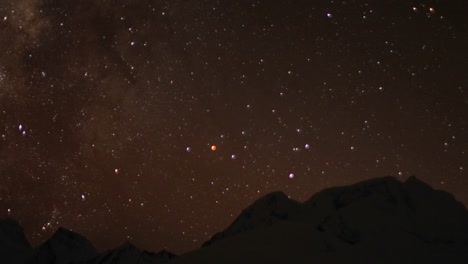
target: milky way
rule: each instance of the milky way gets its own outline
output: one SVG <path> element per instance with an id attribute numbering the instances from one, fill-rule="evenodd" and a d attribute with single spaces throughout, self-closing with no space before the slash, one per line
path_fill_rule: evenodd
<path id="1" fill-rule="evenodd" d="M 468 145 L 467 37 L 466 6 L 462 0 L 432 1 L 185 1 L 27 0 L 0 2 L 0 217 L 13 217 L 22 224 L 30 241 L 36 245 L 46 239 L 61 225 L 87 236 L 99 249 L 114 247 L 128 240 L 143 249 L 157 251 L 164 248 L 180 253 L 198 247 L 212 235 L 232 222 L 242 209 L 266 193 L 280 190 L 301 202 L 325 187 L 347 184 L 374 177 L 393 175 L 402 180 L 413 174 L 438 189 L 450 191 L 466 205 L 468 201 L 467 149 Z"/>

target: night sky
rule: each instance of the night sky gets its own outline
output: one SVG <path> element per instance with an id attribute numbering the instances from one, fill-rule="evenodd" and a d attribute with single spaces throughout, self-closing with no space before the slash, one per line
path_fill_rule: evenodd
<path id="1" fill-rule="evenodd" d="M 0 1 L 0 217 L 12 217 L 20 222 L 33 246 L 43 242 L 61 225 L 84 235 L 100 250 L 116 247 L 127 239 L 142 249 L 157 251 L 165 248 L 178 254 L 197 248 L 212 235 L 229 225 L 242 210 L 256 199 L 272 191 L 281 191 L 302 202 L 321 189 L 391 174 L 402 180 L 413 174 L 435 188 L 452 192 L 458 200 L 468 205 L 468 31 L 465 0 L 415 1 L 391 0 L 352 1 L 308 0 L 285 1 L 83 0 Z"/>

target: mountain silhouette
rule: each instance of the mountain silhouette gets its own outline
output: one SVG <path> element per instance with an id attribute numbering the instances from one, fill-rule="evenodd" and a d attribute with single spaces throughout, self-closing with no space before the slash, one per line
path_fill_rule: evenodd
<path id="1" fill-rule="evenodd" d="M 85 263 L 106 264 L 120 263 L 124 264 L 128 263 L 149 264 L 153 264 L 164 263 L 171 259 L 175 257 L 175 255 L 167 251 L 163 250 L 158 253 L 154 253 L 145 251 L 141 251 L 129 242 L 125 242 L 125 243 L 116 249 L 106 252 L 102 254 L 96 258 Z"/>
<path id="2" fill-rule="evenodd" d="M 0 263 L 28 263 L 35 264 L 52 263 L 56 264 L 67 263 L 97 264 L 118 263 L 155 263 L 317 263 L 468 263 L 468 210 L 449 193 L 433 189 L 427 184 L 412 176 L 402 183 L 393 177 L 381 177 L 346 186 L 329 188 L 317 193 L 303 203 L 291 199 L 281 192 L 271 193 L 259 199 L 242 211 L 240 215 L 224 230 L 212 236 L 200 249 L 178 256 L 166 251 L 154 253 L 139 250 L 128 242 L 113 250 L 98 254 L 88 240 L 80 235 L 65 229 L 61 228 L 47 241 L 38 247 L 33 249 L 25 239 L 22 228 L 12 219 L 0 220 Z"/>
<path id="3" fill-rule="evenodd" d="M 468 211 L 447 192 L 435 190 L 415 177 L 408 178 L 404 183 L 392 177 L 381 177 L 346 186 L 329 188 L 317 193 L 302 204 L 289 199 L 284 194 L 278 193 L 269 194 L 261 198 L 248 208 L 225 230 L 215 235 L 205 243 L 203 248 L 180 256 L 171 263 L 468 263 Z"/>
<path id="4" fill-rule="evenodd" d="M 11 263 L 13 264 L 26 262 L 27 258 L 31 254 L 33 249 L 27 240 L 24 234 L 23 229 L 17 222 L 11 219 L 0 219 L 0 263 Z"/>
<path id="5" fill-rule="evenodd" d="M 271 225 L 277 221 L 288 219 L 289 212 L 296 208 L 300 207 L 300 203 L 287 197 L 283 192 L 273 192 L 259 199 L 253 204 L 244 210 L 230 226 L 225 230 L 216 234 L 209 240 L 204 243 L 203 246 L 207 246 L 222 239 L 263 226 L 267 226 Z"/>
<path id="6" fill-rule="evenodd" d="M 66 263 L 71 263 L 84 262 L 91 259 L 97 255 L 97 252 L 91 243 L 84 237 L 79 234 L 63 228 L 59 228 L 52 236 L 51 238 L 34 250 L 32 258 L 28 261 L 31 264 Z"/>

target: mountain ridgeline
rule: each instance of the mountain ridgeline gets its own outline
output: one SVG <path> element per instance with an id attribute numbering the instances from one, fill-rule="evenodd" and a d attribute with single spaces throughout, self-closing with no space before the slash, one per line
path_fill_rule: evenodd
<path id="1" fill-rule="evenodd" d="M 127 242 L 118 248 L 99 254 L 89 241 L 77 233 L 61 228 L 46 242 L 35 248 L 28 243 L 21 227 L 12 219 L 0 220 L 0 263 L 52 264 L 79 263 L 83 264 L 132 263 L 144 264 L 169 263 L 173 264 L 182 263 L 468 263 L 468 210 L 448 192 L 435 190 L 415 177 L 410 177 L 403 183 L 392 177 L 381 177 L 346 186 L 329 188 L 317 193 L 303 203 L 290 199 L 282 192 L 271 193 L 259 199 L 242 211 L 232 224 L 222 231 L 214 235 L 198 249 L 178 256 L 166 251 L 155 253 L 139 250 Z"/>

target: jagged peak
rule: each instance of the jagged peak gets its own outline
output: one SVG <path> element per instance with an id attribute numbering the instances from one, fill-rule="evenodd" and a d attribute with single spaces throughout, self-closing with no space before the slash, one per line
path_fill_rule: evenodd
<path id="1" fill-rule="evenodd" d="M 203 246 L 207 246 L 221 239 L 230 236 L 256 228 L 262 225 L 270 225 L 277 221 L 286 219 L 289 217 L 289 213 L 296 208 L 301 206 L 301 203 L 295 200 L 291 199 L 284 193 L 280 191 L 276 191 L 267 194 L 261 197 L 241 212 L 239 216 L 234 220 L 232 224 L 223 231 L 216 234 L 203 244 Z"/>
<path id="2" fill-rule="evenodd" d="M 260 198 L 261 199 L 272 197 L 276 197 L 284 199 L 289 199 L 287 195 L 284 192 L 280 191 L 276 191 L 268 193 Z"/>
<path id="3" fill-rule="evenodd" d="M 371 178 L 366 180 L 360 181 L 354 184 L 343 186 L 345 187 L 354 188 L 352 187 L 362 186 L 371 185 L 379 183 L 394 183 L 401 184 L 402 182 L 397 179 L 397 178 L 393 176 L 387 175 L 388 176 L 377 177 Z"/>
<path id="4" fill-rule="evenodd" d="M 57 257 L 66 259 L 73 255 L 79 255 L 86 258 L 94 256 L 97 252 L 91 242 L 85 237 L 77 233 L 65 228 L 59 227 L 54 233 L 51 237 L 37 248 L 41 252 L 50 252 L 46 254 L 56 255 Z"/>
<path id="5" fill-rule="evenodd" d="M 50 239 L 52 241 L 58 240 L 63 241 L 63 240 L 76 241 L 83 241 L 87 243 L 89 243 L 89 240 L 85 237 L 80 234 L 73 231 L 72 230 L 61 227 L 59 227 L 54 233 Z"/>
<path id="6" fill-rule="evenodd" d="M 425 182 L 416 177 L 417 176 L 411 175 L 413 176 L 408 177 L 404 182 L 405 185 L 410 186 L 419 186 L 432 189 L 432 187 L 431 187 Z"/>
<path id="7" fill-rule="evenodd" d="M 173 253 L 164 249 L 156 253 L 155 252 L 151 252 L 144 250 L 143 249 L 142 254 L 152 257 L 154 257 L 166 259 L 170 259 L 175 257 L 178 255 L 173 254 Z"/>
<path id="8" fill-rule="evenodd" d="M 0 243 L 6 243 L 12 246 L 26 249 L 30 249 L 32 248 L 29 242 L 25 236 L 23 227 L 15 220 L 11 218 L 0 219 Z"/>
<path id="9" fill-rule="evenodd" d="M 286 203 L 297 204 L 295 203 L 300 204 L 299 202 L 295 200 L 288 197 L 284 192 L 280 191 L 277 191 L 266 194 L 258 199 L 247 208 L 251 208 L 256 207 L 260 205 L 269 205 L 267 206 L 281 204 L 282 202 Z"/>
<path id="10" fill-rule="evenodd" d="M 408 177 L 405 181 L 405 182 L 412 181 L 422 182 L 422 181 L 418 179 L 415 175 L 412 175 Z"/>
<path id="11" fill-rule="evenodd" d="M 126 241 L 119 246 L 116 250 L 119 251 L 137 251 L 139 252 L 138 248 L 133 244 L 129 241 L 128 240 Z"/>
<path id="12" fill-rule="evenodd" d="M 374 190 L 378 186 L 387 186 L 391 185 L 396 186 L 403 186 L 403 183 L 393 176 L 385 176 L 381 177 L 377 177 L 357 182 L 353 184 L 347 185 L 337 186 L 326 188 L 314 194 L 302 204 L 309 206 L 314 206 L 317 201 L 334 197 L 336 198 L 340 196 L 344 193 L 355 192 L 355 191 L 364 190 L 364 189 L 370 191 Z"/>
<path id="13" fill-rule="evenodd" d="M 80 236 L 79 234 L 69 229 L 67 229 L 63 227 L 59 227 L 54 233 L 54 235 L 61 236 Z"/>
<path id="14" fill-rule="evenodd" d="M 174 255 L 172 252 L 168 251 L 165 249 L 162 250 L 156 253 L 158 255 Z"/>

